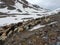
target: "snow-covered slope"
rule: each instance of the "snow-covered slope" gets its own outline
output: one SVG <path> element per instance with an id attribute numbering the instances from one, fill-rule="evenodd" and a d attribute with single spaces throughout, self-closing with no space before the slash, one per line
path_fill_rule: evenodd
<path id="1" fill-rule="evenodd" d="M 48 14 L 50 15 L 54 15 L 60 13 L 60 8 L 58 8 L 54 10 L 49 12 Z"/>
<path id="2" fill-rule="evenodd" d="M 43 17 L 43 16 L 31 15 L 16 15 L 16 17 L 13 17 L 9 16 L 11 17 L 0 18 L 0 26 L 2 26 L 9 25 L 9 24 L 21 22 L 30 20 Z"/>
<path id="3" fill-rule="evenodd" d="M 33 13 L 38 12 L 36 13 L 42 12 L 46 12 L 46 10 L 44 10 L 44 9 L 40 7 L 39 9 L 32 4 L 31 4 L 25 0 L 1 0 L 0 3 L 1 7 L 0 5 L 0 12 L 8 14 L 18 14 L 29 13 Z"/>
<path id="4" fill-rule="evenodd" d="M 0 1 L 0 13 L 1 14 L 0 17 L 2 16 L 8 15 L 9 14 L 9 16 L 4 18 L 0 18 L 0 26 L 8 25 L 12 23 L 18 23 L 18 22 L 22 22 L 24 18 L 24 21 L 30 20 L 29 18 L 31 18 L 31 19 L 36 19 L 36 18 L 39 18 L 44 16 L 47 15 L 47 10 L 36 5 L 35 6 L 33 4 L 31 4 L 25 0 L 2 0 Z M 10 16 L 10 15 L 13 15 L 14 13 L 15 17 Z M 29 14 L 28 16 L 27 14 Z M 2 14 L 4 14 L 2 15 Z M 17 15 L 17 14 L 19 14 Z M 22 15 L 22 14 L 24 14 Z M 10 17 L 9 16 L 10 16 Z"/>

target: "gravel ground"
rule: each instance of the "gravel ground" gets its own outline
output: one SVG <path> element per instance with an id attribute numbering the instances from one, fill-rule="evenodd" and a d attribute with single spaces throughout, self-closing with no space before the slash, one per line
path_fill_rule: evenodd
<path id="1" fill-rule="evenodd" d="M 14 32 L 8 36 L 9 33 L 7 33 L 7 35 L 5 36 L 6 37 L 7 36 L 7 38 L 5 40 L 0 40 L 0 45 L 60 45 L 60 14 L 57 14 L 57 15 L 51 15 L 51 16 L 43 17 L 43 18 L 42 17 L 40 22 L 40 18 L 39 19 L 35 19 L 34 21 L 33 20 L 25 22 L 25 25 L 27 25 L 27 28 L 29 24 L 31 25 L 29 27 L 31 26 L 32 27 L 27 29 L 26 28 L 23 28 L 23 30 L 19 27 L 18 31 L 16 31 Z M 45 25 L 45 27 L 39 28 L 32 31 L 29 31 L 29 29 L 33 28 L 34 26 L 38 25 L 38 24 Z M 18 27 L 14 27 L 13 25 L 12 27 L 14 27 L 14 28 L 18 28 Z M 9 26 L 9 27 L 7 26 L 9 29 L 11 26 Z M 2 34 L 3 37 L 5 37 L 3 36 L 4 35 L 4 33 Z M 12 30 L 16 30 L 11 28 Z M 15 24 L 15 26 L 18 24 Z M 19 29 L 21 29 L 19 32 Z M 25 27 L 25 26 L 22 26 Z M 1 38 L 4 39 L 4 38 Z M 22 24 L 22 25 L 24 25 Z M 27 22 L 28 22 L 28 23 Z M 31 23 L 30 23 L 31 22 Z M 31 23 L 32 23 L 32 24 Z M 3 29 L 4 30 L 4 29 Z"/>

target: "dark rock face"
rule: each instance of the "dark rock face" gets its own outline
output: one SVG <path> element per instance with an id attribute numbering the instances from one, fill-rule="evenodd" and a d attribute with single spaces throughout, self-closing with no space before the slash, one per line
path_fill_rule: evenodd
<path id="1" fill-rule="evenodd" d="M 39 8 L 41 7 L 37 5 L 33 5 L 34 7 Z"/>
<path id="2" fill-rule="evenodd" d="M 15 4 L 15 0 L 0 0 L 3 2 L 7 5 L 14 5 Z"/>
<path id="3" fill-rule="evenodd" d="M 17 9 L 16 8 L 12 6 L 15 5 L 15 0 L 1 0 L 1 2 L 0 6 L 1 4 L 0 8 L 2 8 L 9 7 L 6 9 L 11 10 Z"/>
<path id="4" fill-rule="evenodd" d="M 0 12 L 1 15 L 7 14 L 5 13 Z"/>
<path id="5" fill-rule="evenodd" d="M 6 6 L 4 2 L 1 2 L 0 4 L 0 8 L 5 8 Z"/>
<path id="6" fill-rule="evenodd" d="M 17 9 L 18 12 L 23 12 L 19 9 Z"/>
<path id="7" fill-rule="evenodd" d="M 0 8 L 5 8 L 7 6 L 3 4 L 0 6 Z"/>
<path id="8" fill-rule="evenodd" d="M 29 6 L 23 5 L 23 8 L 27 8 Z"/>
<path id="9" fill-rule="evenodd" d="M 25 0 L 20 0 L 22 1 L 26 4 L 27 4 L 29 3 Z"/>
<path id="10" fill-rule="evenodd" d="M 7 9 L 9 10 L 13 10 L 17 8 L 11 6 L 10 6 L 9 5 Z"/>

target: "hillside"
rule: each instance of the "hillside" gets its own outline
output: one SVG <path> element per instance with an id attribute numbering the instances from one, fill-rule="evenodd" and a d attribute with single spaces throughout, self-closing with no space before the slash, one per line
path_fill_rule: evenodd
<path id="1" fill-rule="evenodd" d="M 1 0 L 0 3 L 1 7 L 0 5 L 0 11 L 1 13 L 12 14 L 18 14 L 29 13 L 27 14 L 31 13 L 35 13 L 36 11 L 36 13 L 40 12 L 41 11 L 39 10 L 44 11 L 44 9 L 40 7 L 39 6 L 40 9 L 37 8 L 37 4 L 35 7 L 33 4 L 31 4 L 25 0 Z M 4 12 L 4 10 L 5 10 L 5 11 Z M 47 10 L 46 9 L 46 11 L 47 11 Z"/>
<path id="2" fill-rule="evenodd" d="M 46 15 L 47 15 L 48 10 L 45 9 L 36 5 L 31 4 L 25 0 L 1 0 L 0 3 L 1 7 L 0 8 L 0 26 L 3 26 L 8 25 L 12 23 L 16 23 L 25 21 L 38 18 L 38 17 L 42 17 Z"/>
<path id="3" fill-rule="evenodd" d="M 60 9 L 57 9 L 49 12 L 48 10 L 41 7 L 37 5 L 30 4 L 28 1 L 24 0 L 1 0 L 0 3 L 1 7 L 0 5 L 0 45 L 60 45 L 60 19 L 59 21 L 60 17 Z"/>

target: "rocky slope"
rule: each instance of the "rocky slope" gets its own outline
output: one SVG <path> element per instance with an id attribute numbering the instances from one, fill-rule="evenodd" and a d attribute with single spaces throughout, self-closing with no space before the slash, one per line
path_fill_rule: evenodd
<path id="1" fill-rule="evenodd" d="M 60 20 L 59 19 L 60 19 L 60 13 L 55 15 L 51 15 L 51 16 L 46 16 L 47 17 L 37 18 L 37 19 L 30 20 L 25 22 L 21 22 L 16 24 L 11 24 L 11 25 L 8 25 L 0 28 L 1 31 L 0 31 L 0 43 L 1 45 L 59 45 L 60 44 Z M 40 25 L 38 26 L 39 28 L 36 28 L 37 27 L 37 25 Z M 35 29 L 33 29 L 35 27 Z M 42 24 L 42 27 L 41 27 Z M 36 27 L 35 27 L 36 26 Z"/>

